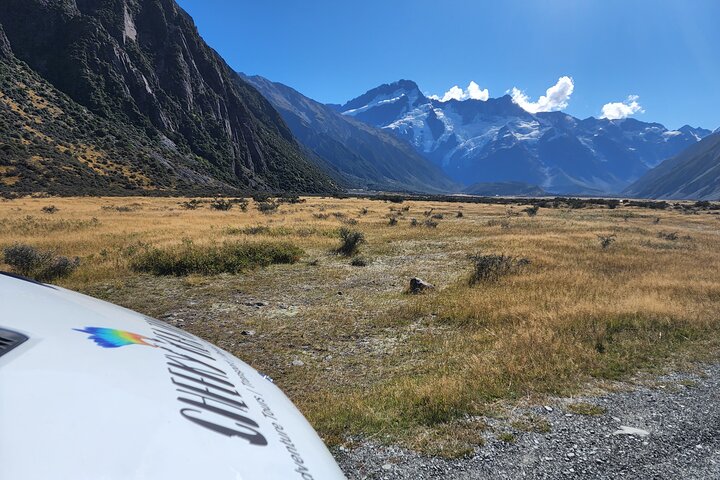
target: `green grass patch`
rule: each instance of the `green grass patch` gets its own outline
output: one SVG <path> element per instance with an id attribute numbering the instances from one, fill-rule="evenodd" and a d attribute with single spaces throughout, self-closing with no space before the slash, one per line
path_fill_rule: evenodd
<path id="1" fill-rule="evenodd" d="M 304 253 L 302 249 L 289 243 L 278 243 L 260 242 L 256 243 L 230 242 L 218 245 L 197 245 L 191 242 L 185 242 L 180 245 L 167 248 L 150 248 L 139 254 L 132 260 L 131 265 L 134 270 L 159 275 L 169 275 L 182 276 L 191 274 L 212 275 L 223 273 L 237 274 L 243 271 L 260 267 L 266 267 L 273 264 L 291 264 L 297 262 Z"/>

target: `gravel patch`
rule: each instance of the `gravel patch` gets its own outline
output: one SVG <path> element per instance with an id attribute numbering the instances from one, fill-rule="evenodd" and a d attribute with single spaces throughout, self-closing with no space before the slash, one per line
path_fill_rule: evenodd
<path id="1" fill-rule="evenodd" d="M 512 431 L 516 437 L 514 442 L 501 441 L 496 435 L 510 429 L 500 421 L 488 419 L 492 433 L 486 434 L 486 445 L 477 448 L 475 454 L 470 457 L 452 460 L 425 456 L 397 447 L 364 442 L 354 449 L 335 449 L 334 454 L 349 479 L 514 479 L 521 478 L 544 479 L 589 478 L 668 479 L 703 479 L 720 478 L 720 365 L 704 366 L 697 374 L 682 373 L 667 375 L 628 391 L 579 399 L 557 399 L 550 403 L 527 409 L 525 413 L 540 416 L 551 424 L 551 432 L 543 434 Z M 599 405 L 607 412 L 599 415 L 577 415 L 568 412 L 567 405 L 575 400 Z"/>

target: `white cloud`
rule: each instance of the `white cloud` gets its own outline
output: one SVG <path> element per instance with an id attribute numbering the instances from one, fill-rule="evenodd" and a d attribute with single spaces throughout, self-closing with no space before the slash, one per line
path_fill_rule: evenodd
<path id="1" fill-rule="evenodd" d="M 602 108 L 602 113 L 600 118 L 612 120 L 624 119 L 636 113 L 644 113 L 644 110 L 638 102 L 639 98 L 637 95 L 630 95 L 625 102 L 614 102 L 605 104 Z"/>
<path id="2" fill-rule="evenodd" d="M 431 95 L 430 98 L 444 102 L 451 100 L 457 100 L 461 101 L 469 99 L 487 101 L 489 97 L 489 89 L 481 89 L 477 82 L 471 81 L 465 91 L 457 85 L 451 88 L 441 97 L 435 95 Z"/>
<path id="3" fill-rule="evenodd" d="M 572 78 L 568 76 L 564 76 L 559 78 L 556 84 L 546 90 L 546 95 L 542 96 L 535 102 L 531 101 L 529 97 L 522 91 L 517 88 L 513 87 L 511 94 L 513 101 L 522 108 L 531 113 L 556 111 L 567 108 L 569 99 L 574 90 L 574 82 Z"/>

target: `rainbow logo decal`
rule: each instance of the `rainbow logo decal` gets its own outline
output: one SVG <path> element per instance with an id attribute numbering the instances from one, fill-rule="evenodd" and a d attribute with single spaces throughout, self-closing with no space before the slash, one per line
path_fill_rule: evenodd
<path id="1" fill-rule="evenodd" d="M 83 329 L 75 329 L 73 330 L 89 334 L 88 338 L 92 340 L 98 345 L 104 348 L 116 348 L 134 344 L 155 347 L 155 346 L 145 341 L 150 339 L 141 335 L 130 332 L 108 328 L 96 327 L 86 327 Z"/>

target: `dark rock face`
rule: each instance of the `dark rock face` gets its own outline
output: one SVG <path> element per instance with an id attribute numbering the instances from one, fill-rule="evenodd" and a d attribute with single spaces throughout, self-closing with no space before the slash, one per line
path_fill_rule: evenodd
<path id="1" fill-rule="evenodd" d="M 304 157 L 288 128 L 273 107 L 253 88 L 239 79 L 223 60 L 200 37 L 192 20 L 173 0 L 4 0 L 0 5 L 0 17 L 14 54 L 57 88 L 93 112 L 115 122 L 129 123 L 154 134 L 161 134 L 171 140 L 179 149 L 208 163 L 221 180 L 245 188 L 317 192 L 333 190 L 332 182 Z"/>
<path id="2" fill-rule="evenodd" d="M 9 41 L 7 38 L 1 25 L 0 26 L 0 58 L 6 58 L 11 57 L 12 53 Z"/>

